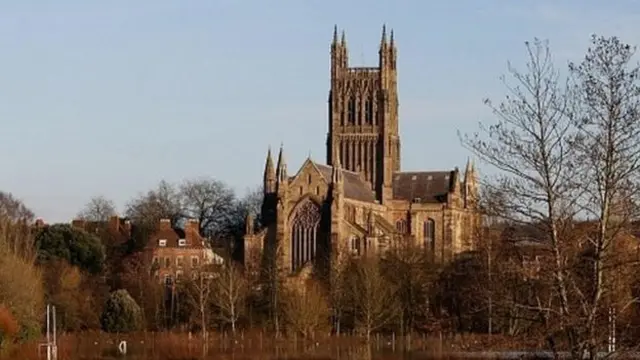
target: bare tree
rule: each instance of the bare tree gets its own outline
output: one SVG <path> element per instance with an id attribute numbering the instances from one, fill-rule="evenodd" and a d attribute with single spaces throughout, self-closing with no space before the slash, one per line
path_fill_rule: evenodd
<path id="1" fill-rule="evenodd" d="M 219 272 L 214 284 L 215 288 L 213 295 L 213 303 L 219 310 L 220 319 L 231 326 L 232 332 L 236 333 L 236 325 L 238 320 L 245 310 L 245 304 L 249 290 L 247 281 L 238 266 L 228 259 L 224 264 Z"/>
<path id="2" fill-rule="evenodd" d="M 37 250 L 32 232 L 31 226 L 34 216 L 33 212 L 21 201 L 17 199 L 11 194 L 0 191 L 0 248 L 4 248 L 14 254 L 29 261 L 35 261 L 37 254 Z"/>
<path id="3" fill-rule="evenodd" d="M 213 303 L 214 293 L 214 280 L 210 273 L 206 271 L 200 271 L 196 277 L 186 283 L 186 290 L 185 292 L 187 300 L 193 308 L 197 309 L 203 338 L 207 338 L 207 329 L 209 321 L 207 316 L 210 312 L 210 308 Z"/>
<path id="4" fill-rule="evenodd" d="M 127 217 L 131 219 L 134 224 L 150 224 L 154 226 L 161 218 L 167 218 L 175 221 L 180 217 L 181 211 L 181 206 L 179 194 L 175 187 L 171 184 L 163 180 L 158 185 L 156 189 L 151 190 L 144 194 L 142 194 L 130 201 L 125 212 Z"/>
<path id="5" fill-rule="evenodd" d="M 594 38 L 582 64 L 570 66 L 572 88 L 560 86 L 559 76 L 552 63 L 548 47 L 540 41 L 527 45 L 530 60 L 526 74 L 510 69 L 517 86 L 507 85 L 509 95 L 504 103 L 493 109 L 498 119 L 497 124 L 481 128 L 487 136 L 466 137 L 462 141 L 482 159 L 499 170 L 501 175 L 494 181 L 488 181 L 485 186 L 494 192 L 489 207 L 497 214 L 514 222 L 536 228 L 537 237 L 549 250 L 549 263 L 542 270 L 551 283 L 554 301 L 546 304 L 520 304 L 557 318 L 558 322 L 548 322 L 547 334 L 551 337 L 563 333 L 573 358 L 595 357 L 606 334 L 597 330 L 605 326 L 607 313 L 614 304 L 621 306 L 613 289 L 621 286 L 616 276 L 627 270 L 631 263 L 620 261 L 614 250 L 628 235 L 634 207 L 621 199 L 634 199 L 637 194 L 640 162 L 640 145 L 637 141 L 640 130 L 640 88 L 638 84 L 639 68 L 629 66 L 634 50 L 615 38 Z"/>
<path id="6" fill-rule="evenodd" d="M 429 254 L 424 247 L 417 246 L 411 242 L 394 247 L 383 260 L 382 264 L 386 278 L 397 287 L 397 293 L 399 304 L 401 310 L 400 319 L 402 332 L 409 331 L 414 327 L 424 325 L 427 319 L 429 310 L 428 289 L 434 281 L 434 276 L 438 274 Z"/>
<path id="7" fill-rule="evenodd" d="M 34 219 L 34 214 L 21 200 L 16 198 L 10 193 L 0 191 L 0 215 L 9 220 L 14 221 L 19 221 L 30 222 Z"/>
<path id="8" fill-rule="evenodd" d="M 333 325 L 337 334 L 340 335 L 344 315 L 349 305 L 349 290 L 347 266 L 349 264 L 345 261 L 340 262 L 334 251 L 330 256 L 332 257 L 330 264 L 331 264 L 328 270 L 329 297 L 332 311 Z"/>
<path id="9" fill-rule="evenodd" d="M 285 307 L 285 313 L 287 321 L 293 330 L 299 333 L 304 337 L 312 337 L 318 331 L 326 330 L 329 326 L 328 320 L 330 313 L 327 300 L 323 290 L 317 282 L 312 282 L 293 288 L 288 291 Z"/>
<path id="10" fill-rule="evenodd" d="M 117 214 L 114 203 L 110 200 L 103 196 L 97 196 L 90 199 L 85 205 L 81 211 L 77 214 L 77 218 L 88 221 L 103 222 L 108 220 L 112 216 Z"/>
<path id="11" fill-rule="evenodd" d="M 640 68 L 635 64 L 631 64 L 635 49 L 614 37 L 606 38 L 593 35 L 591 46 L 581 64 L 570 64 L 578 107 L 574 119 L 579 132 L 574 144 L 579 158 L 582 196 L 579 203 L 581 211 L 590 219 L 595 219 L 597 230 L 587 236 L 590 267 L 588 287 L 574 287 L 573 295 L 580 299 L 578 307 L 583 336 L 577 337 L 575 346 L 580 350 L 587 350 L 591 357 L 595 357 L 602 332 L 597 331 L 605 325 L 597 323 L 599 314 L 611 305 L 616 277 L 626 265 L 613 261 L 616 243 L 622 241 L 623 232 L 634 218 L 634 206 L 624 206 L 629 199 L 636 199 L 640 188 L 639 176 L 640 168 Z"/>
<path id="12" fill-rule="evenodd" d="M 378 258 L 372 257 L 365 257 L 352 262 L 349 281 L 351 297 L 355 312 L 357 324 L 361 331 L 366 335 L 367 341 L 371 341 L 371 334 L 394 320 L 400 312 L 397 300 L 397 294 L 395 286 L 391 283 L 381 274 L 381 270 Z"/>
<path id="13" fill-rule="evenodd" d="M 234 192 L 225 184 L 219 180 L 202 178 L 185 181 L 180 187 L 179 194 L 181 199 L 182 211 L 183 216 L 199 220 L 200 226 L 200 232 L 202 236 L 211 237 L 220 237 L 226 235 L 226 231 L 231 220 L 235 202 L 236 200 Z"/>
<path id="14" fill-rule="evenodd" d="M 542 241 L 551 247 L 552 256 L 548 269 L 552 271 L 559 303 L 559 322 L 571 339 L 576 331 L 571 320 L 573 316 L 569 296 L 570 281 L 565 262 L 565 241 L 561 233 L 564 225 L 570 222 L 574 215 L 572 206 L 576 200 L 575 158 L 570 145 L 574 130 L 570 117 L 571 103 L 565 87 L 554 67 L 548 45 L 536 39 L 532 44 L 526 43 L 529 59 L 526 72 L 521 73 L 509 65 L 509 73 L 514 84 L 502 78 L 508 93 L 504 102 L 495 107 L 490 100 L 484 100 L 492 109 L 496 117 L 496 122 L 489 126 L 481 124 L 479 133 L 461 138 L 463 143 L 481 159 L 499 171 L 497 178 L 483 184 L 489 196 L 481 200 L 491 202 L 484 207 L 493 211 L 495 215 L 505 218 L 516 224 L 536 224 L 540 229 Z"/>

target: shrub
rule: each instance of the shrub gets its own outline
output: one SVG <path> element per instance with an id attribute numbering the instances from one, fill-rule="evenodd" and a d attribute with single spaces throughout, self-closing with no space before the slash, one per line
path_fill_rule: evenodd
<path id="1" fill-rule="evenodd" d="M 12 341 L 15 338 L 19 331 L 19 325 L 9 309 L 7 309 L 4 305 L 0 305 L 0 348 L 3 348 L 4 343 Z"/>
<path id="2" fill-rule="evenodd" d="M 137 330 L 140 328 L 142 321 L 142 313 L 139 306 L 126 290 L 121 289 L 111 293 L 105 305 L 101 318 L 102 329 L 109 332 L 129 332 Z"/>
<path id="3" fill-rule="evenodd" d="M 40 271 L 35 267 L 33 263 L 9 252 L 0 250 L 0 301 L 6 308 L 19 325 L 19 335 L 20 339 L 27 340 L 39 335 L 43 317 L 44 301 L 44 291 Z"/>

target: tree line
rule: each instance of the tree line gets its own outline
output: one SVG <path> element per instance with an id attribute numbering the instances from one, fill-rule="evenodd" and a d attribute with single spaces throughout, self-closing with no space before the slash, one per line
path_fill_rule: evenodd
<path id="1" fill-rule="evenodd" d="M 62 224 L 33 232 L 26 224 L 34 217 L 27 207 L 5 192 L 0 197 L 0 334 L 28 335 L 38 329 L 43 303 L 55 303 L 61 313 L 60 328 L 73 331 L 96 328 L 115 331 L 184 329 L 197 330 L 260 327 L 278 333 L 294 333 L 309 337 L 320 331 L 339 333 L 356 331 L 367 338 L 380 331 L 411 332 L 480 333 L 516 339 L 537 338 L 553 349 L 569 350 L 573 358 L 593 357 L 609 343 L 612 330 L 616 330 L 618 346 L 632 345 L 640 321 L 637 273 L 640 256 L 637 233 L 640 154 L 640 68 L 633 62 L 634 48 L 615 37 L 594 37 L 583 59 L 562 69 L 555 66 L 548 43 L 538 40 L 526 44 L 528 62 L 522 71 L 509 64 L 508 74 L 502 78 L 507 94 L 502 102 L 485 101 L 496 116 L 480 125 L 478 131 L 460 134 L 462 144 L 485 164 L 488 174 L 481 179 L 480 205 L 484 221 L 482 229 L 472 236 L 476 250 L 457 255 L 445 263 L 436 263 L 424 248 L 408 243 L 398 245 L 381 257 L 360 257 L 336 264 L 326 276 L 301 280 L 289 277 L 274 262 L 262 267 L 260 276 L 250 277 L 231 258 L 242 236 L 246 214 L 252 214 L 259 224 L 260 190 L 240 199 L 220 181 L 198 179 L 177 185 L 161 182 L 158 187 L 131 200 L 124 214 L 137 226 L 126 245 L 111 249 L 109 241 Z M 140 251 L 159 218 L 199 219 L 201 236 L 225 240 L 229 261 L 215 271 L 216 276 L 188 279 L 168 290 L 153 277 Z M 103 198 L 95 198 L 81 212 L 82 219 L 103 220 L 114 212 L 113 204 Z M 278 246 L 269 256 L 278 257 Z"/>

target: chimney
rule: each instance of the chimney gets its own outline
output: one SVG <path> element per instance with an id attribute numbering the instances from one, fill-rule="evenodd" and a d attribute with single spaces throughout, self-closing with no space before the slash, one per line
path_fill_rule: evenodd
<path id="1" fill-rule="evenodd" d="M 160 219 L 159 230 L 161 231 L 172 230 L 171 220 L 170 219 L 166 219 L 162 218 L 164 219 Z"/>
<path id="2" fill-rule="evenodd" d="M 120 220 L 118 216 L 116 215 L 112 215 L 114 216 L 109 217 L 108 224 L 108 230 L 112 232 L 118 232 L 119 230 Z"/>
<path id="3" fill-rule="evenodd" d="M 197 234 L 199 234 L 199 221 L 196 219 L 188 219 L 185 228 L 185 232 L 192 231 Z"/>
<path id="4" fill-rule="evenodd" d="M 132 227 L 131 222 L 129 219 L 123 219 L 123 228 L 124 232 L 127 236 L 131 236 Z"/>
<path id="5" fill-rule="evenodd" d="M 85 221 L 80 219 L 75 219 L 77 220 L 72 220 L 71 225 L 71 226 L 75 228 L 84 230 L 85 228 Z"/>

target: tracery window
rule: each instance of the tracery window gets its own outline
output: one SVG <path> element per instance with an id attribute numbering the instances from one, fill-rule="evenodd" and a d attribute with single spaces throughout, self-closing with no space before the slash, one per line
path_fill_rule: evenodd
<path id="1" fill-rule="evenodd" d="M 307 198 L 299 205 L 295 211 L 291 228 L 291 270 L 293 272 L 301 268 L 307 263 L 315 259 L 318 244 L 319 234 L 319 230 L 321 215 L 319 206 Z"/>
<path id="2" fill-rule="evenodd" d="M 356 105 L 355 96 L 354 98 L 353 96 L 349 98 L 348 107 L 348 123 L 349 125 L 353 125 L 355 124 L 356 114 Z"/>
<path id="3" fill-rule="evenodd" d="M 372 125 L 373 123 L 373 103 L 372 98 L 368 97 L 365 103 L 365 121 L 367 125 Z"/>
<path id="4" fill-rule="evenodd" d="M 407 221 L 404 219 L 400 219 L 396 221 L 396 229 L 398 232 L 403 234 L 407 233 Z"/>
<path id="5" fill-rule="evenodd" d="M 424 221 L 423 226 L 423 233 L 424 245 L 425 249 L 433 251 L 435 248 L 435 221 L 429 217 L 428 219 Z"/>

